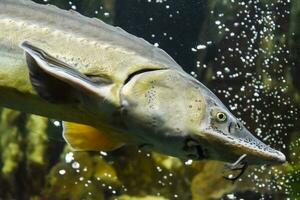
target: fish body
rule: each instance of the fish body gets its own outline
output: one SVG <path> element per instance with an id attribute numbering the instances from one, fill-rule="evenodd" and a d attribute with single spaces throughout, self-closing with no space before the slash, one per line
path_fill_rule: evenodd
<path id="1" fill-rule="evenodd" d="M 111 150 L 126 144 L 132 143 L 144 148 L 187 159 L 213 159 L 227 161 L 231 161 L 242 155 L 247 153 L 247 163 L 281 163 L 285 161 L 284 155 L 266 145 L 253 136 L 233 115 L 214 94 L 201 83 L 185 72 L 167 53 L 143 40 L 132 35 L 117 27 L 110 26 L 99 20 L 85 17 L 73 11 L 64 11 L 50 5 L 44 6 L 25 0 L 0 0 L 0 105 L 26 112 L 66 121 L 64 125 L 64 136 L 66 140 L 75 150 Z"/>

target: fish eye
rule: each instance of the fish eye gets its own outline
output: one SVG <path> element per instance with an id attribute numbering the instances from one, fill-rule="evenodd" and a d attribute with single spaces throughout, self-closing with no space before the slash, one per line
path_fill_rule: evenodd
<path id="1" fill-rule="evenodd" d="M 223 112 L 218 112 L 216 115 L 218 121 L 221 122 L 225 122 L 227 119 L 227 115 Z"/>

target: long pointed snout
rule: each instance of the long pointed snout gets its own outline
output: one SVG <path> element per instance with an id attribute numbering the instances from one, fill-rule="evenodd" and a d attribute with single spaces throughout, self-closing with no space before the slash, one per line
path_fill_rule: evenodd
<path id="1" fill-rule="evenodd" d="M 240 132 L 241 137 L 237 138 L 240 143 L 238 146 L 239 150 L 244 154 L 248 154 L 247 158 L 248 162 L 255 164 L 261 163 L 264 164 L 264 163 L 269 164 L 281 164 L 285 162 L 286 162 L 286 158 L 284 154 L 281 152 L 270 147 L 254 136 L 245 128 Z"/>
<path id="2" fill-rule="evenodd" d="M 286 160 L 285 155 L 281 152 L 274 149 L 267 145 L 257 138 L 250 133 L 247 129 L 243 127 L 241 131 L 231 134 L 220 134 L 220 132 L 210 131 L 209 132 L 206 138 L 210 144 L 213 144 L 214 148 L 220 156 L 218 159 L 225 160 L 223 161 L 231 162 L 241 155 L 246 154 L 247 156 L 244 160 L 249 164 L 283 164 Z"/>

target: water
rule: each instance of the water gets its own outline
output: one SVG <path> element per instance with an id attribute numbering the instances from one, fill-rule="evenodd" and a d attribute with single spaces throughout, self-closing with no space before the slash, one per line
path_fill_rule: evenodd
<path id="1" fill-rule="evenodd" d="M 188 72 L 209 87 L 251 131 L 267 144 L 283 152 L 288 157 L 288 162 L 281 166 L 251 166 L 239 180 L 233 183 L 224 179 L 224 163 L 213 161 L 201 161 L 181 160 L 156 153 L 138 150 L 135 146 L 125 147 L 112 152 L 72 152 L 56 134 L 62 130 L 59 122 L 3 109 L 0 126 L 2 143 L 10 145 L 0 147 L 2 173 L 0 177 L 0 196 L 4 199 L 169 199 L 293 199 L 300 198 L 299 161 L 300 148 L 299 125 L 300 90 L 298 77 L 299 73 L 299 29 L 296 25 L 299 21 L 300 5 L 296 0 L 255 0 L 249 1 L 227 0 L 223 1 L 215 0 L 210 1 L 198 0 L 189 1 L 153 0 L 131 1 L 116 0 L 88 1 L 61 1 L 50 0 L 38 2 L 53 4 L 65 9 L 72 9 L 91 17 L 97 17 L 109 23 L 120 26 L 131 33 L 144 38 L 156 46 L 164 49 Z M 56 135 L 58 139 L 52 138 L 48 135 Z"/>

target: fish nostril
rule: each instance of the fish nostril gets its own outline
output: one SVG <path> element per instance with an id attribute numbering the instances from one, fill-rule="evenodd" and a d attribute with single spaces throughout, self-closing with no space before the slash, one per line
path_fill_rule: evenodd
<path id="1" fill-rule="evenodd" d="M 242 130 L 242 126 L 240 122 L 236 122 L 235 127 L 235 128 L 237 131 L 241 131 Z"/>
<path id="2" fill-rule="evenodd" d="M 242 131 L 242 129 L 243 129 L 241 124 L 239 122 L 233 123 L 235 122 L 230 122 L 228 128 L 228 132 L 230 133 L 234 133 Z"/>
<path id="3" fill-rule="evenodd" d="M 228 131 L 229 133 L 233 133 L 232 129 L 233 127 L 233 122 L 230 122 L 228 127 Z"/>

